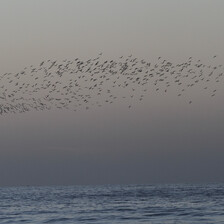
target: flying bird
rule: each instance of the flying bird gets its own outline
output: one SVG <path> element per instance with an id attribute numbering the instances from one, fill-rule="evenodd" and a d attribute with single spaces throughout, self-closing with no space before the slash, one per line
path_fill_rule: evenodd
<path id="1" fill-rule="evenodd" d="M 103 60 L 103 55 L 101 52 L 98 57 L 85 60 L 77 58 L 73 60 L 65 59 L 61 61 L 53 60 L 47 60 L 43 61 L 37 66 L 33 65 L 27 66 L 19 72 L 13 73 L 5 73 L 0 76 L 0 115 L 11 113 L 23 113 L 34 110 L 68 109 L 75 111 L 84 109 L 88 110 L 93 107 L 102 107 L 106 105 L 114 104 L 119 101 L 126 102 L 129 109 L 133 108 L 133 102 L 144 102 L 145 98 L 150 97 L 149 92 L 154 91 L 158 93 L 169 94 L 169 89 L 176 90 L 176 94 L 180 99 L 190 93 L 192 89 L 199 88 L 209 94 L 209 84 L 211 83 L 213 90 L 211 96 L 214 97 L 218 92 L 218 88 L 222 88 L 221 81 L 224 81 L 223 66 L 214 64 L 205 64 L 200 60 L 194 60 L 192 56 L 182 63 L 175 63 L 167 59 L 159 60 L 163 57 L 159 56 L 156 63 L 141 58 L 133 57 L 132 54 L 126 57 L 123 55 L 117 59 L 109 60 Z M 192 104 L 192 99 L 187 103 Z M 214 90 L 214 82 L 216 86 Z"/>

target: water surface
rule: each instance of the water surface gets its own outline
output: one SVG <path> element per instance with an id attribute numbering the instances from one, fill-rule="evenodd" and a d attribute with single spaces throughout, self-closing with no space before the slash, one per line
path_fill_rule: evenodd
<path id="1" fill-rule="evenodd" d="M 126 223 L 130 224 L 139 223 L 167 224 L 176 223 L 192 224 L 199 223 L 207 224 L 224 223 L 224 184 L 191 185 L 187 184 L 180 184 L 176 185 L 114 185 L 92 186 L 63 186 L 41 187 L 6 187 L 0 188 L 0 223 L 84 223 L 111 224 Z"/>

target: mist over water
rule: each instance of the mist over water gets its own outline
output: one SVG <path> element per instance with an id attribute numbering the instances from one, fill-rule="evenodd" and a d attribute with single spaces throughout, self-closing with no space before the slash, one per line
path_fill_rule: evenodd
<path id="1" fill-rule="evenodd" d="M 223 181 L 223 139 L 222 135 L 224 128 L 222 117 L 224 109 L 223 102 L 224 93 L 222 86 L 224 81 L 223 68 L 219 57 L 215 55 L 204 61 L 190 57 L 182 62 L 174 63 L 166 59 L 159 57 L 152 62 L 130 55 L 111 60 L 101 54 L 93 58 L 82 60 L 78 58 L 73 61 L 68 60 L 56 61 L 49 60 L 39 63 L 35 66 L 29 66 L 20 72 L 3 74 L 0 78 L 3 84 L 1 90 L 3 94 L 0 100 L 1 118 L 1 152 L 0 163 L 1 185 L 7 186 L 26 185 L 95 184 L 137 183 L 218 182 Z"/>
<path id="2" fill-rule="evenodd" d="M 189 0 L 185 1 L 173 0 L 166 1 L 150 0 L 97 0 L 93 1 L 73 0 L 22 0 L 18 1 L 0 0 L 0 7 L 0 167 L 0 223 L 110 223 L 197 224 L 222 224 L 224 219 L 223 164 L 224 152 L 224 103 L 224 57 L 223 0 Z"/>
<path id="3" fill-rule="evenodd" d="M 167 1 L 149 0 L 96 0 L 92 1 L 76 0 L 22 0 L 18 1 L 0 0 L 0 26 L 1 30 L 0 43 L 0 224 L 13 223 L 52 223 L 135 224 L 139 223 L 166 224 L 222 224 L 224 219 L 224 178 L 223 174 L 224 142 L 224 100 L 224 57 L 223 0 L 171 0 Z"/>

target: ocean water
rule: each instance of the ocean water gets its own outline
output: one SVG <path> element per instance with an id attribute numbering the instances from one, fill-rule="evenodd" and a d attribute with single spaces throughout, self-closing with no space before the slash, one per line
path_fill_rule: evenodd
<path id="1" fill-rule="evenodd" d="M 210 223 L 224 223 L 224 184 L 191 185 L 187 184 L 180 184 L 176 185 L 115 185 L 93 186 L 65 186 L 43 187 L 4 187 L 0 188 L 0 223 L 27 223 L 31 224 L 36 223 L 91 223 L 103 224 L 110 223 L 110 224 L 125 223 L 131 224 L 138 223 L 168 224 L 175 223 L 179 224 Z"/>

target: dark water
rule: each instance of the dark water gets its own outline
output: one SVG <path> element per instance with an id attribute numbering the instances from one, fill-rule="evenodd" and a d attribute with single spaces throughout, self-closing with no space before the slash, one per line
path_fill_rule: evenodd
<path id="1" fill-rule="evenodd" d="M 224 223 L 224 184 L 194 185 L 182 185 L 119 185 L 99 186 L 39 187 L 22 187 L 0 188 L 0 223 L 91 223 L 103 224 L 108 223 L 112 224 L 117 223 L 126 223 L 130 224 L 137 223 L 168 223 L 188 224 L 201 223 L 205 224 Z"/>

